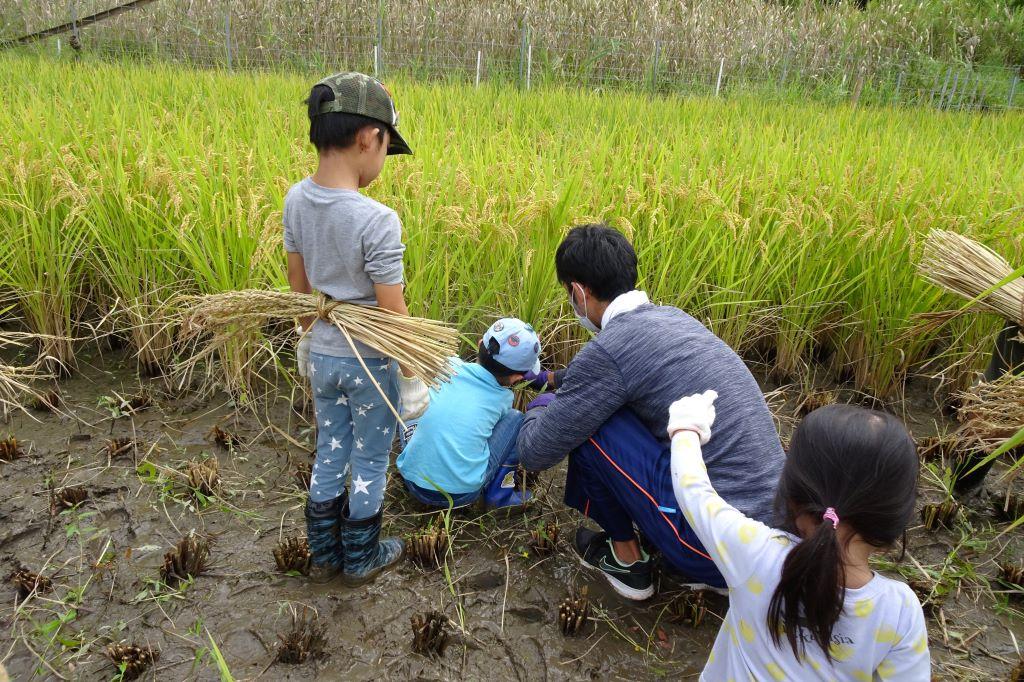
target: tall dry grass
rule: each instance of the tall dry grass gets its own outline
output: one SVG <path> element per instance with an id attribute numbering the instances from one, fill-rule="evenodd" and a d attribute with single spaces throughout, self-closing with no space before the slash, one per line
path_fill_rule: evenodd
<path id="1" fill-rule="evenodd" d="M 1024 11 L 1017 3 L 927 0 L 913 3 L 882 0 L 861 11 L 851 2 L 752 2 L 741 0 L 636 3 L 623 0 L 539 0 L 504 2 L 429 2 L 425 0 L 341 3 L 322 0 L 164 0 L 84 31 L 85 40 L 125 40 L 138 46 L 159 45 L 197 55 L 224 52 L 226 16 L 230 15 L 230 35 L 236 56 L 267 63 L 286 61 L 364 61 L 369 69 L 373 44 L 381 43 L 387 65 L 400 66 L 432 64 L 454 68 L 474 68 L 478 49 L 484 51 L 489 69 L 517 69 L 521 39 L 528 32 L 539 67 L 584 76 L 593 74 L 634 76 L 650 70 L 656 58 L 665 74 L 707 71 L 723 57 L 736 70 L 807 75 L 846 68 L 851 76 L 924 59 L 953 63 L 1024 64 Z M 54 0 L 28 3 L 21 0 L 0 0 L 1 34 L 9 37 L 69 20 L 68 3 Z M 81 0 L 74 4 L 80 17 L 112 5 L 115 0 Z"/>

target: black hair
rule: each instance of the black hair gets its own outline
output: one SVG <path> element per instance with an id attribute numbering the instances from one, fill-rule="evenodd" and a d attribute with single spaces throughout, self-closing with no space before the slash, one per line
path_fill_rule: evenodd
<path id="1" fill-rule="evenodd" d="M 834 508 L 842 526 L 877 548 L 891 547 L 903 536 L 905 549 L 905 529 L 913 517 L 919 464 L 915 443 L 902 422 L 890 414 L 849 405 L 830 405 L 811 412 L 795 430 L 776 495 L 776 510 L 784 520 L 783 527 L 795 532 L 797 518 L 805 514 L 818 522 L 815 530 L 792 549 L 783 563 L 781 579 L 771 599 L 767 618 L 769 631 L 776 646 L 781 647 L 783 631 L 796 656 L 800 658 L 804 644 L 799 632 L 803 627 L 831 661 L 830 645 L 834 626 L 843 611 L 845 595 L 844 550 L 831 520 L 822 520 L 827 508 Z"/>
<path id="2" fill-rule="evenodd" d="M 322 103 L 333 101 L 335 97 L 333 90 L 325 85 L 314 85 L 306 101 L 310 121 L 309 140 L 320 153 L 332 148 L 345 149 L 353 145 L 357 134 L 366 127 L 379 127 L 378 137 L 381 142 L 385 140 L 384 131 L 391 128 L 387 124 L 372 118 L 360 115 L 340 112 L 318 113 Z"/>
<path id="3" fill-rule="evenodd" d="M 500 352 L 500 345 L 496 339 L 492 338 L 486 346 L 482 340 L 478 345 L 478 362 L 493 375 L 497 378 L 504 378 L 516 374 L 522 374 L 523 372 L 511 369 L 494 359 L 494 356 Z"/>
<path id="4" fill-rule="evenodd" d="M 598 299 L 608 301 L 635 288 L 637 279 L 637 257 L 633 246 L 621 233 L 603 224 L 588 224 L 574 227 L 570 230 L 559 246 L 556 253 L 556 271 L 559 282 L 565 285 L 576 282 L 589 288 Z"/>

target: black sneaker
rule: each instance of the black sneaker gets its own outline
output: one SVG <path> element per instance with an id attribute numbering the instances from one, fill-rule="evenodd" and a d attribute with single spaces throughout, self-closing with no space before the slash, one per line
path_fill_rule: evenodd
<path id="1" fill-rule="evenodd" d="M 622 565 L 615 556 L 607 533 L 597 532 L 584 528 L 579 528 L 576 533 L 574 543 L 577 555 L 582 565 L 601 572 L 615 591 L 627 599 L 641 601 L 650 598 L 654 592 L 653 578 L 649 556 L 641 550 L 642 558 L 628 566 Z"/>

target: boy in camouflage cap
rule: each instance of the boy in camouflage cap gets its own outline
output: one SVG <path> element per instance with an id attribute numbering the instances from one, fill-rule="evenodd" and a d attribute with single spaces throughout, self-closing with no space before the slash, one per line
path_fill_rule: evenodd
<path id="1" fill-rule="evenodd" d="M 319 152 L 316 173 L 291 187 L 285 198 L 283 220 L 291 290 L 306 293 L 316 290 L 335 300 L 381 307 L 407 316 L 403 282 L 403 246 L 400 220 L 393 210 L 359 192 L 379 176 L 388 155 L 412 153 L 398 129 L 398 115 L 389 92 L 379 81 L 361 73 L 338 73 L 314 85 L 306 102 L 310 121 L 309 139 Z M 299 372 L 310 379 L 314 394 L 317 427 L 317 451 L 305 514 L 315 580 L 324 581 L 340 573 L 347 584 L 361 584 L 401 559 L 405 544 L 398 538 L 380 539 L 383 496 L 392 441 L 398 423 L 380 394 L 382 390 L 392 404 L 402 403 L 403 417 L 415 417 L 425 409 L 428 396 L 425 384 L 407 376 L 396 361 L 360 343 L 350 344 L 334 326 L 320 320 L 301 320 L 297 359 Z M 344 486 L 349 475 L 352 480 L 351 496 Z"/>

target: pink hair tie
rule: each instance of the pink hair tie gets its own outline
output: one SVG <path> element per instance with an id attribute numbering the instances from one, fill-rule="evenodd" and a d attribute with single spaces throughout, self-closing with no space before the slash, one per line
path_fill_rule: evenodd
<path id="1" fill-rule="evenodd" d="M 834 529 L 837 528 L 840 520 L 834 508 L 828 507 L 824 513 L 821 519 L 831 521 Z"/>

